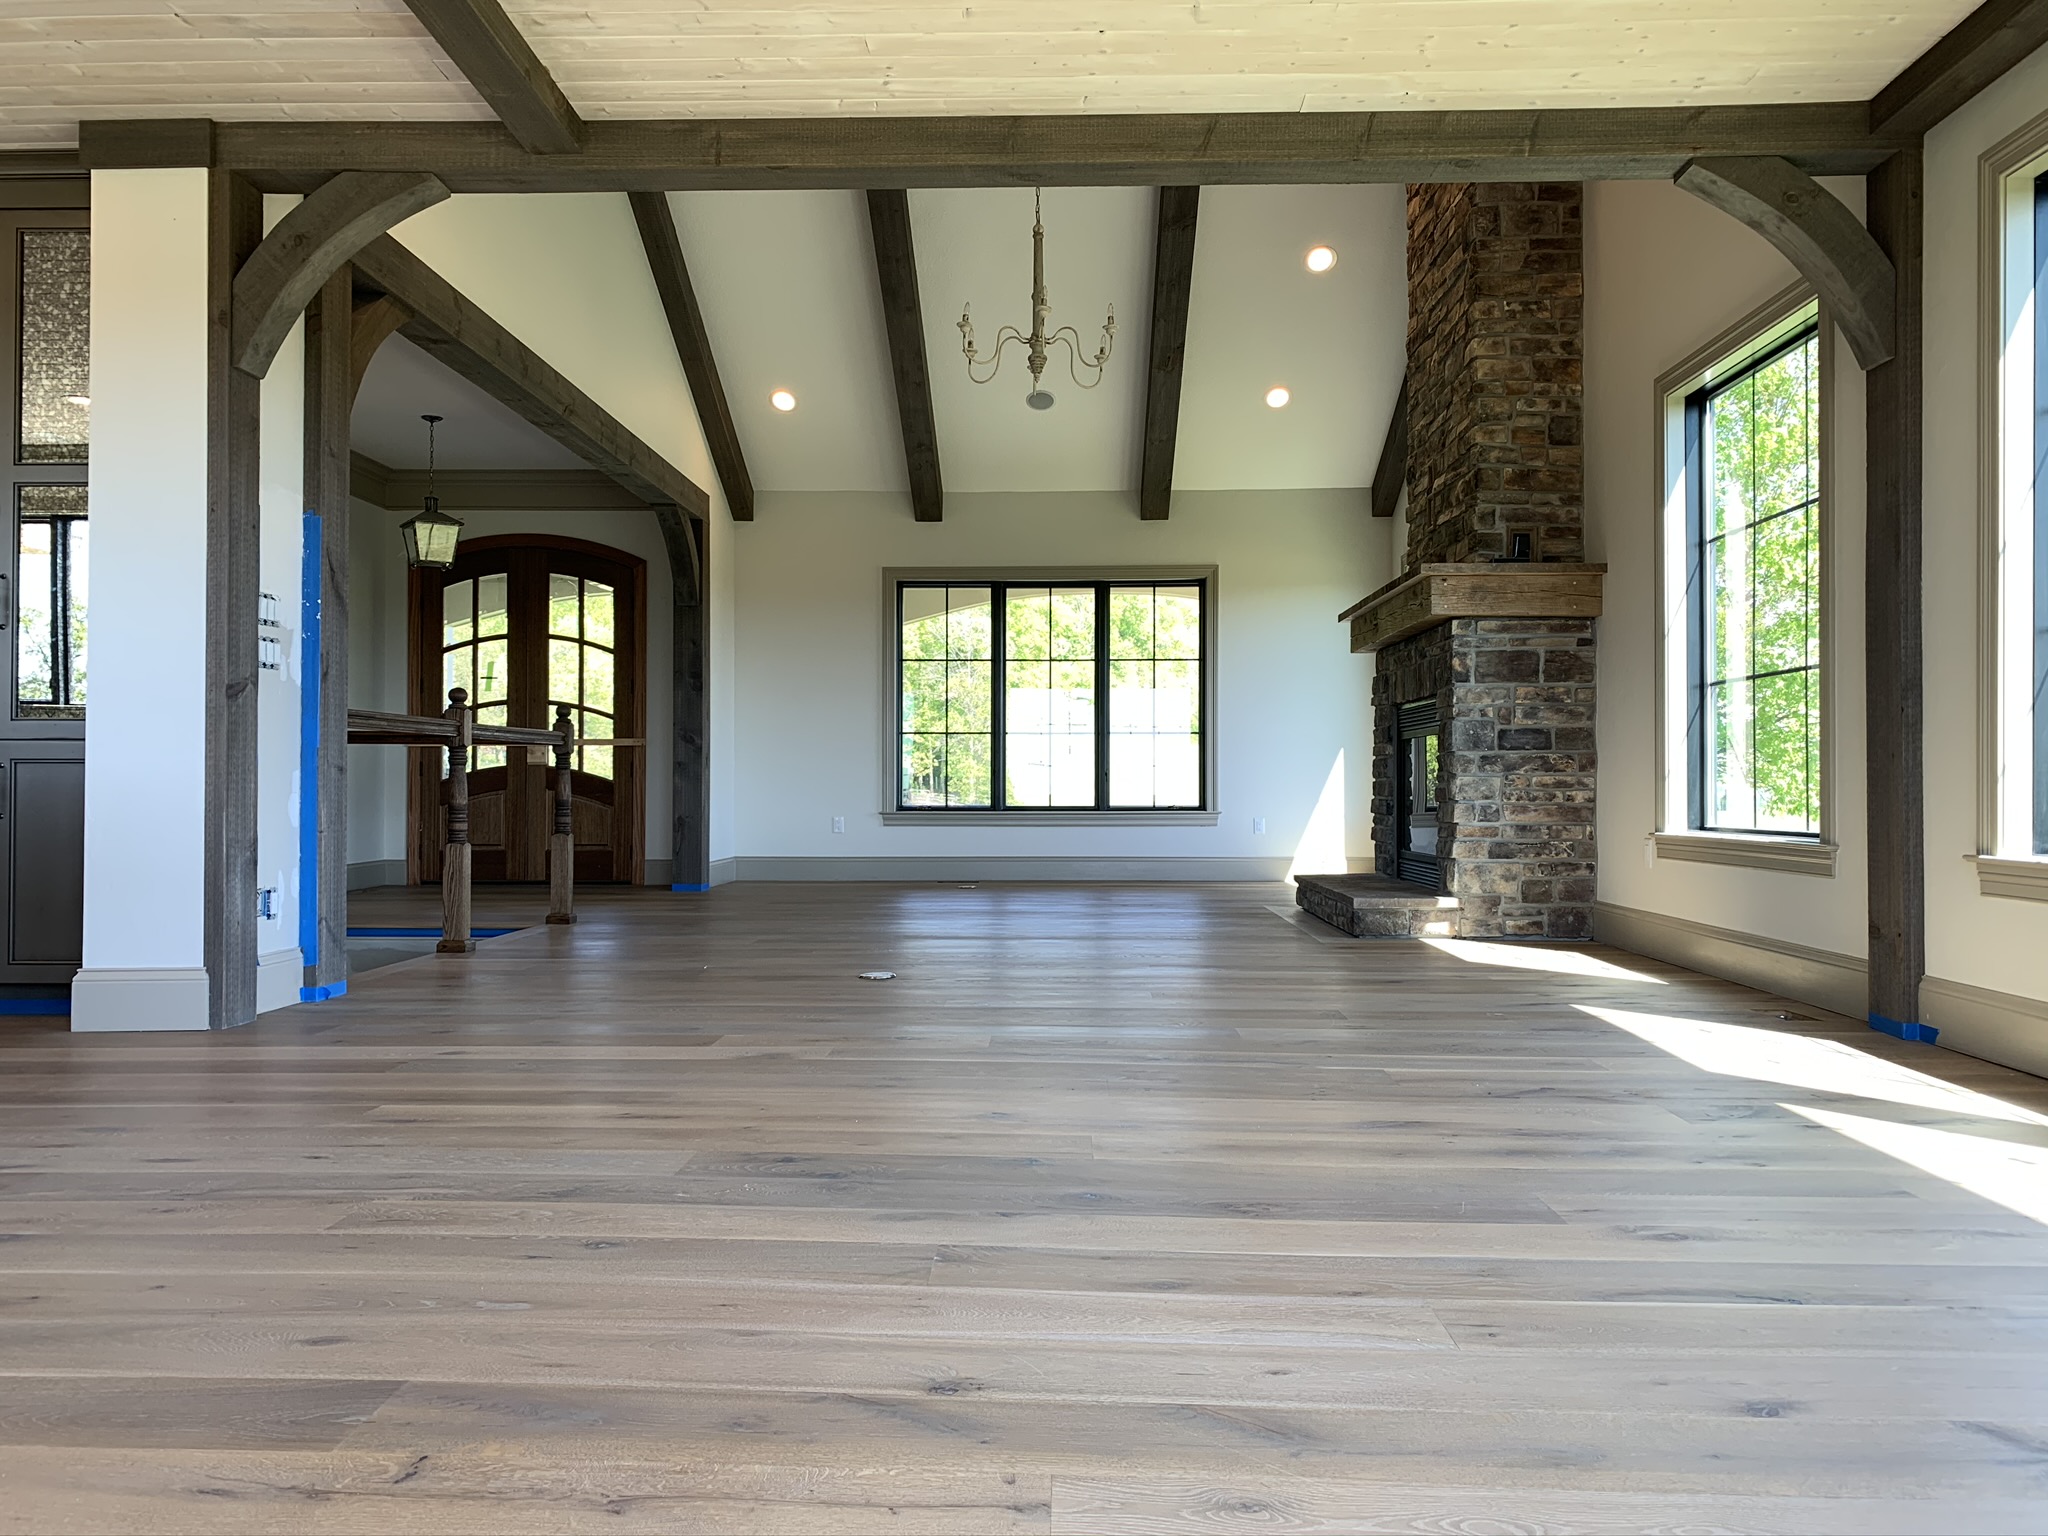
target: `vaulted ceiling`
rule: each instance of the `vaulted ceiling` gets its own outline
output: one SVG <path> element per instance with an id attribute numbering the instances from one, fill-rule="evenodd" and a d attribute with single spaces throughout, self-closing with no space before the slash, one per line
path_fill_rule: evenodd
<path id="1" fill-rule="evenodd" d="M 1734 103 L 1867 98 L 1966 14 L 1970 0 L 1606 0 L 1136 0 L 630 0 L 506 0 L 506 11 L 584 118 L 1417 109 Z M 207 114 L 222 119 L 488 120 L 491 113 L 402 0 L 11 0 L 0 13 L 0 149 L 72 144 L 79 119 Z"/>
<path id="2" fill-rule="evenodd" d="M 1183 489 L 1367 486 L 1405 361 L 1404 218 L 1399 187 L 1207 188 L 1200 205 L 1175 482 Z M 1148 189 L 1067 188 L 1045 192 L 1046 273 L 1055 324 L 1073 324 L 1092 348 L 1108 305 L 1117 313 L 1117 345 L 1099 388 L 1077 389 L 1058 361 L 1046 374 L 1058 404 L 1044 413 L 1025 407 L 1026 372 L 1014 346 L 993 383 L 971 384 L 960 353 L 959 312 L 969 303 L 984 346 L 1004 322 L 1029 327 L 1032 194 L 1024 189 L 913 192 L 910 200 L 941 458 L 947 490 L 1134 490 L 1138 477 L 1156 193 Z M 903 490 L 905 471 L 865 203 L 855 192 L 673 193 L 670 202 L 752 479 L 763 492 Z M 562 356 L 547 328 L 590 325 L 622 351 L 667 333 L 622 194 L 573 197 L 458 197 L 398 227 L 397 236 L 446 268 L 456 248 L 516 252 L 497 293 L 473 295 L 543 354 Z M 442 413 L 441 463 L 452 468 L 570 468 L 562 449 L 401 339 L 374 360 L 355 411 L 356 447 L 396 467 L 424 467 L 423 411 Z M 1312 275 L 1303 258 L 1318 243 L 1338 251 L 1335 269 Z M 780 413 L 769 401 L 777 388 L 793 392 L 798 408 Z M 1264 403 L 1275 384 L 1291 391 L 1284 410 Z"/>

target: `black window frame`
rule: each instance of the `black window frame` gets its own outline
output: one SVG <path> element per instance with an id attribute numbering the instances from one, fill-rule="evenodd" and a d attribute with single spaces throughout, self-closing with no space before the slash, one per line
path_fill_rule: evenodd
<path id="1" fill-rule="evenodd" d="M 1688 826 L 1692 830 L 1716 835 L 1820 843 L 1825 836 L 1824 747 L 1820 738 L 1828 729 L 1824 711 L 1817 727 L 1812 766 L 1816 824 L 1811 830 L 1717 825 L 1710 817 L 1708 804 L 1710 736 L 1707 667 L 1711 644 L 1707 598 L 1705 422 L 1711 402 L 1793 351 L 1814 343 L 1817 361 L 1824 341 L 1823 318 L 1815 307 L 1802 307 L 1806 318 L 1764 344 L 1723 377 L 1714 377 L 1687 394 L 1683 403 L 1683 442 L 1686 510 L 1687 676 L 1689 699 L 1686 734 Z M 1827 466 L 1823 460 L 1811 503 L 1815 513 L 1815 563 L 1823 565 L 1825 532 L 1820 514 L 1825 503 Z M 1811 671 L 1819 688 L 1827 665 L 1823 639 L 1819 657 L 1810 667 L 1746 674 L 1749 681 L 1790 671 Z M 1825 637 L 1825 583 L 1815 603 L 1815 627 Z M 1816 378 L 1817 415 L 1827 409 L 1822 379 Z M 1787 508 L 1771 515 L 1775 518 L 1797 509 Z M 1772 519 L 1756 518 L 1751 527 Z"/>
<path id="2" fill-rule="evenodd" d="M 2032 285 L 2034 294 L 2032 479 L 2031 484 L 2033 535 L 2033 618 L 2031 695 L 2032 790 L 2032 853 L 2048 856 L 2048 172 L 2034 180 Z"/>
<path id="3" fill-rule="evenodd" d="M 1103 576 L 1053 572 L 992 575 L 962 572 L 895 576 L 892 582 L 892 656 L 891 719 L 893 776 L 892 813 L 936 817 L 1001 815 L 1019 818 L 1110 817 L 1147 813 L 1199 813 L 1211 810 L 1213 706 L 1211 690 L 1214 612 L 1212 581 L 1208 575 L 1130 574 Z M 1007 594 L 1012 590 L 1095 591 L 1094 720 L 1095 799 L 1091 805 L 1013 806 L 1007 802 L 1005 686 Z M 1197 596 L 1199 647 L 1196 690 L 1199 711 L 1197 732 L 1198 799 L 1190 805 L 1119 805 L 1110 800 L 1110 656 L 1111 591 L 1136 588 L 1193 590 Z M 990 592 L 990 799 L 986 805 L 910 805 L 904 800 L 903 655 L 904 593 L 913 590 L 942 590 L 984 588 Z"/>

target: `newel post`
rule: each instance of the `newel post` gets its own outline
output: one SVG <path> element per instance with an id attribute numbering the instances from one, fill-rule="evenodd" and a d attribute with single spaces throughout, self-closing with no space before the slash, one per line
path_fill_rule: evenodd
<path id="1" fill-rule="evenodd" d="M 455 724 L 455 735 L 449 746 L 449 771 L 447 785 L 447 839 L 442 872 L 443 898 L 443 931 L 436 950 L 443 953 L 469 953 L 476 947 L 471 935 L 471 899 L 472 849 L 469 839 L 469 798 L 468 773 L 473 737 L 474 712 L 467 705 L 467 691 L 458 687 L 449 691 L 450 704 L 443 716 Z"/>
<path id="2" fill-rule="evenodd" d="M 568 705 L 559 705 L 553 725 L 559 739 L 554 749 L 555 773 L 553 823 L 549 849 L 550 905 L 547 922 L 551 924 L 573 924 L 576 920 L 573 903 L 574 842 L 571 785 L 571 764 L 575 742 L 575 731 Z"/>

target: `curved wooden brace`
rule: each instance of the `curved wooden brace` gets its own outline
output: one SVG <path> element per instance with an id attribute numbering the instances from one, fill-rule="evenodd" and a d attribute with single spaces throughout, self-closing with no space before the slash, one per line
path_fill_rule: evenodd
<path id="1" fill-rule="evenodd" d="M 440 179 L 428 173 L 342 171 L 326 181 L 281 220 L 244 263 L 234 279 L 231 334 L 234 366 L 244 373 L 263 378 L 291 327 L 329 277 L 366 245 L 404 219 L 450 196 Z"/>
<path id="2" fill-rule="evenodd" d="M 1896 351 L 1896 272 L 1876 240 L 1848 208 L 1785 159 L 1763 156 L 1695 158 L 1684 165 L 1673 180 L 1680 187 L 1734 217 L 1764 237 L 1813 285 L 1848 340 L 1860 366 L 1868 372 L 1891 359 Z"/>
<path id="3" fill-rule="evenodd" d="M 386 295 L 358 301 L 354 305 L 350 319 L 351 330 L 350 351 L 351 385 L 349 400 L 352 404 L 357 397 L 373 357 L 386 340 L 412 318 L 410 312 Z"/>

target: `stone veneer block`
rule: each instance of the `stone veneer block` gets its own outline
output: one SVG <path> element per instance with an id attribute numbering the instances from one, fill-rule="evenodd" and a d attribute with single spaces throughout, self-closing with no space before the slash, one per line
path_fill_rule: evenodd
<path id="1" fill-rule="evenodd" d="M 1296 877 L 1296 905 L 1311 915 L 1355 937 L 1416 937 L 1428 934 L 1450 935 L 1455 925 L 1455 915 L 1446 899 L 1415 885 L 1376 875 L 1305 875 Z"/>

